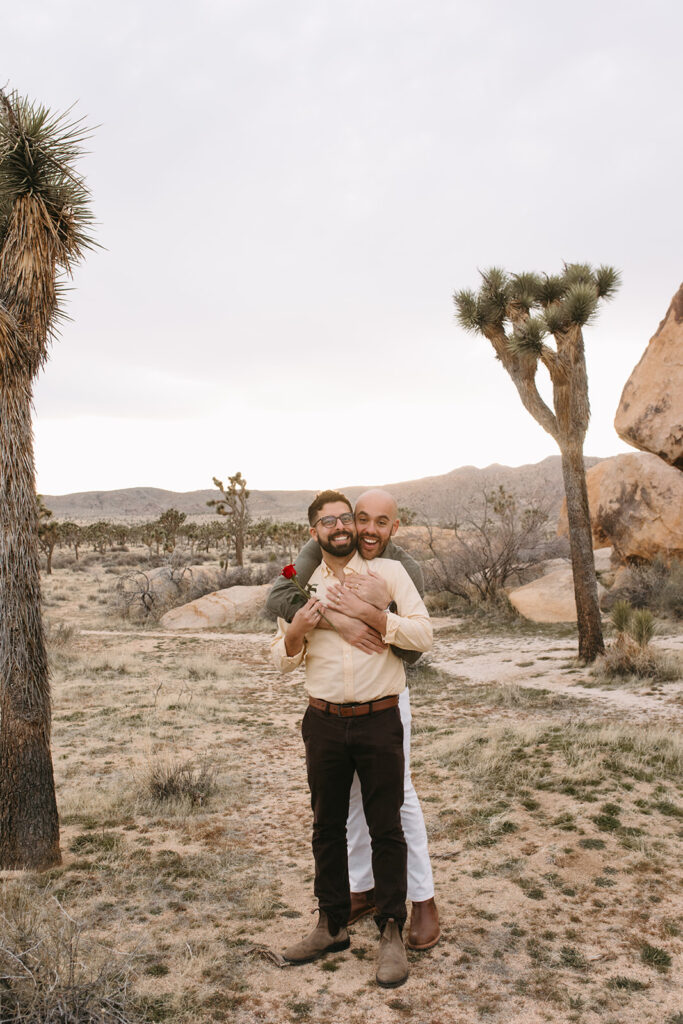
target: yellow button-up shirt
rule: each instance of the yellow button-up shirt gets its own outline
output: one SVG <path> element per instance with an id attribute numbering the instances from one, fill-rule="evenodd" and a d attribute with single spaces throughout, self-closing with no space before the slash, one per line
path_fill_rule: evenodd
<path id="1" fill-rule="evenodd" d="M 305 636 L 303 649 L 295 655 L 287 656 L 284 639 L 288 623 L 283 619 L 278 619 L 278 630 L 271 644 L 272 659 L 280 671 L 289 673 L 305 661 L 305 688 L 309 695 L 335 703 L 360 703 L 399 693 L 406 687 L 404 663 L 388 648 L 382 653 L 366 654 L 348 643 L 333 629 L 313 629 Z M 356 552 L 344 568 L 344 574 L 372 572 L 382 576 L 397 607 L 397 613 L 386 612 L 387 623 L 383 641 L 406 650 L 428 651 L 432 644 L 432 629 L 427 610 L 414 584 L 400 562 L 380 557 L 369 563 Z M 339 581 L 324 560 L 313 573 L 309 582 L 315 587 L 315 595 L 324 603 L 328 588 Z"/>

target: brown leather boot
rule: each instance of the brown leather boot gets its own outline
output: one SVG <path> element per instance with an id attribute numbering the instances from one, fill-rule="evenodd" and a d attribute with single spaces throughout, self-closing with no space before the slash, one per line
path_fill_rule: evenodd
<path id="1" fill-rule="evenodd" d="M 409 973 L 409 967 L 400 927 L 394 919 L 389 919 L 384 928 L 380 939 L 376 977 L 377 984 L 384 988 L 395 988 L 401 986 L 407 980 Z"/>
<path id="2" fill-rule="evenodd" d="M 334 935 L 330 931 L 327 915 L 324 911 L 320 910 L 318 924 L 313 930 L 299 942 L 287 948 L 283 953 L 284 960 L 294 964 L 303 964 L 314 960 L 327 953 L 339 951 L 346 949 L 350 946 L 350 941 L 346 927 L 340 928 Z"/>
<path id="3" fill-rule="evenodd" d="M 374 888 L 365 892 L 357 893 L 351 892 L 351 908 L 349 916 L 348 924 L 352 925 L 365 916 L 376 912 Z"/>
<path id="4" fill-rule="evenodd" d="M 406 945 L 409 949 L 423 951 L 431 948 L 439 941 L 441 934 L 438 912 L 434 898 L 412 903 L 410 922 Z"/>

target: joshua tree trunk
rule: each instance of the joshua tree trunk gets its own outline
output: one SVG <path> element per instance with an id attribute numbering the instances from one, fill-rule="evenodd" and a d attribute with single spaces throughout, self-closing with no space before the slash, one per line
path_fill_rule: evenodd
<path id="1" fill-rule="evenodd" d="M 55 544 L 48 544 L 46 552 L 46 575 L 52 575 L 52 561 Z"/>
<path id="2" fill-rule="evenodd" d="M 562 468 L 567 506 L 568 523 L 579 641 L 579 658 L 589 663 L 604 651 L 592 541 L 592 537 L 582 445 L 573 446 L 561 445 Z"/>
<path id="3" fill-rule="evenodd" d="M 51 709 L 48 665 L 41 617 L 37 509 L 31 416 L 32 382 L 47 359 L 56 324 L 62 316 L 60 282 L 94 243 L 86 230 L 92 221 L 88 191 L 75 166 L 89 133 L 80 124 L 0 88 L 0 392 L 0 868 L 47 868 L 60 862 L 58 818 L 50 746 Z"/>
<path id="4" fill-rule="evenodd" d="M 21 386 L 0 383 L 0 610 L 0 651 L 3 657 L 0 666 L 0 869 L 26 868 L 43 869 L 60 863 L 59 828 L 50 749 L 51 717 L 48 668 L 41 614 L 30 384 L 27 379 Z"/>

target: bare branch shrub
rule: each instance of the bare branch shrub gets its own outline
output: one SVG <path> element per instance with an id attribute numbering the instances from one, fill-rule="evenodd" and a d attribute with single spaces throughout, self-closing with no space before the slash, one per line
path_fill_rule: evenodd
<path id="1" fill-rule="evenodd" d="M 49 649 L 65 648 L 70 646 L 76 634 L 76 627 L 71 624 L 61 622 L 57 623 L 51 623 L 46 630 L 46 639 Z"/>
<path id="2" fill-rule="evenodd" d="M 173 554 L 166 565 L 154 570 L 137 569 L 118 577 L 114 594 L 114 607 L 125 617 L 137 621 L 156 621 L 169 609 L 193 600 L 222 587 L 222 576 L 217 585 L 202 585 L 193 587 L 193 573 L 191 568 L 182 564 L 182 558 Z"/>
<path id="3" fill-rule="evenodd" d="M 88 939 L 85 927 L 71 918 L 54 898 L 38 898 L 35 890 L 23 882 L 3 884 L 0 897 L 0 1021 L 9 1024 L 134 1024 L 141 1019 L 134 1010 L 129 993 L 132 964 L 132 956 L 122 956 Z"/>
<path id="4" fill-rule="evenodd" d="M 269 583 L 279 575 L 280 571 L 280 567 L 276 564 L 264 564 L 257 567 L 239 567 L 226 571 L 224 587 L 241 586 L 256 586 Z"/>
<path id="5" fill-rule="evenodd" d="M 425 567 L 427 590 L 453 594 L 467 601 L 495 601 L 509 580 L 523 581 L 524 572 L 550 556 L 552 543 L 546 535 L 548 511 L 540 506 L 523 507 L 519 499 L 500 486 L 496 491 L 483 492 L 478 508 L 456 514 L 452 520 L 439 529 L 429 526 L 428 546 L 432 557 Z"/>
<path id="6" fill-rule="evenodd" d="M 119 577 L 117 581 L 115 595 L 115 606 L 125 617 L 136 618 L 140 617 L 146 618 L 155 611 L 155 596 L 152 591 L 152 585 L 149 573 L 142 570 L 137 570 Z"/>
<path id="7" fill-rule="evenodd" d="M 666 616 L 679 620 L 683 618 L 683 562 L 679 559 L 673 559 L 669 562 L 661 558 L 656 558 L 651 563 L 633 564 L 629 565 L 618 586 L 610 594 L 610 603 L 617 600 L 625 600 L 635 608 L 648 608 L 657 614 Z"/>

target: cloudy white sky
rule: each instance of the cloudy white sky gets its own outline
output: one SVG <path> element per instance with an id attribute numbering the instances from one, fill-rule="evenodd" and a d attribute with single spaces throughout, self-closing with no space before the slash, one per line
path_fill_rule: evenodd
<path id="1" fill-rule="evenodd" d="M 680 198 L 683 134 L 680 128 L 683 9 L 677 0 L 593 0 L 553 6 L 545 0 L 288 0 L 121 0 L 114 6 L 83 0 L 27 0 L 4 10 L 0 54 L 4 83 L 58 110 L 72 105 L 96 128 L 83 168 L 91 186 L 101 249 L 76 271 L 66 325 L 35 393 L 38 484 L 43 493 L 149 485 L 184 490 L 211 486 L 211 478 L 241 470 L 254 488 L 292 488 L 399 481 L 448 471 L 458 466 L 533 462 L 556 452 L 553 442 L 522 408 L 512 385 L 484 340 L 465 335 L 454 323 L 452 291 L 478 282 L 477 267 L 558 271 L 563 260 L 615 264 L 623 273 L 622 290 L 586 333 L 593 417 L 585 451 L 603 457 L 626 449 L 611 426 L 621 389 L 682 280 Z"/>

